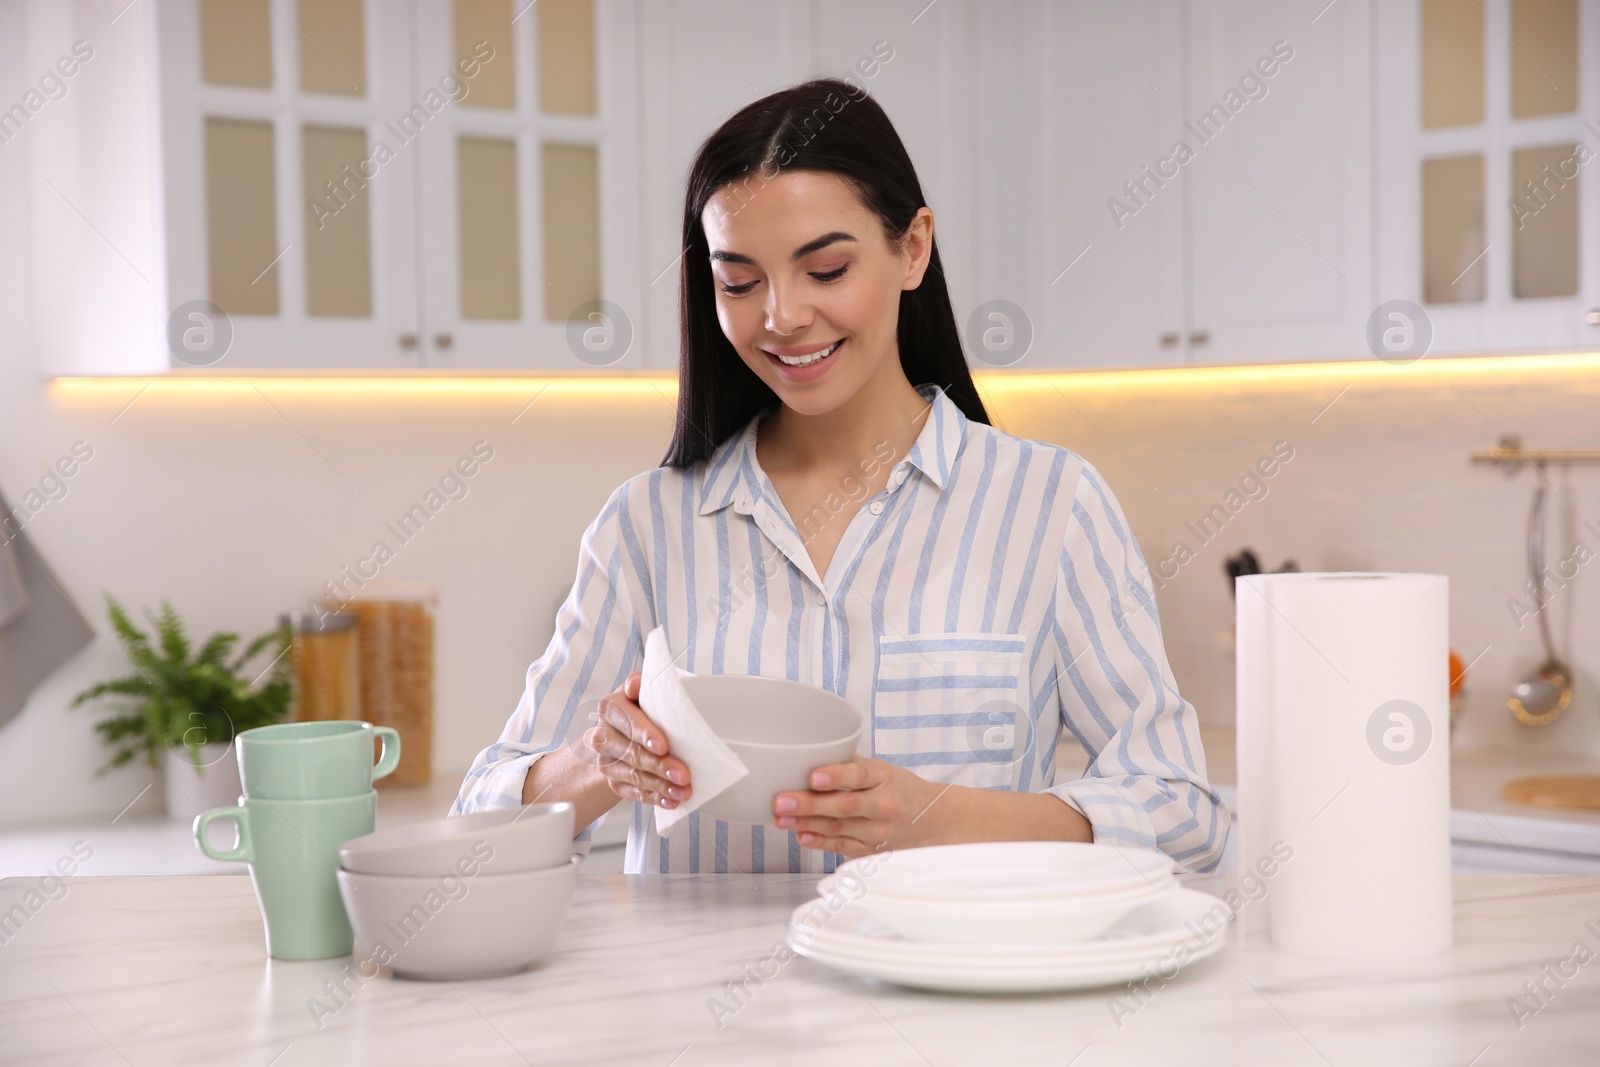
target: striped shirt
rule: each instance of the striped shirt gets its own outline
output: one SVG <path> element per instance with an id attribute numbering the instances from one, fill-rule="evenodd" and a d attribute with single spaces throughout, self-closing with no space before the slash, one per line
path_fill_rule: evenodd
<path id="1" fill-rule="evenodd" d="M 526 772 L 537 758 L 580 737 L 595 722 L 594 704 L 642 666 L 644 635 L 661 624 L 678 665 L 696 673 L 748 673 L 802 681 L 844 696 L 869 716 L 859 750 L 939 783 L 1054 794 L 1088 818 L 1097 840 L 1159 848 L 1190 870 L 1210 870 L 1221 859 L 1229 813 L 1207 780 L 1195 709 L 1178 692 L 1166 658 L 1150 573 L 1118 503 L 1098 471 L 1074 452 L 970 421 L 938 386 L 922 386 L 928 413 L 910 452 L 892 467 L 885 491 L 867 500 L 865 483 L 850 478 L 796 524 L 756 459 L 757 416 L 706 459 L 685 470 L 658 467 L 616 488 L 582 537 L 576 582 L 560 609 L 550 645 L 528 671 L 525 692 L 499 739 L 481 752 L 463 782 L 453 813 L 520 804 Z M 691 816 L 663 839 L 646 805 L 634 803 L 626 853 L 627 872 L 826 872 L 840 857 L 801 847 L 794 832 Z M 1065 729 L 1094 756 L 1081 779 L 1059 782 L 1054 753 Z M 804 542 L 828 520 L 848 523 L 824 576 L 817 573 Z M 866 463 L 896 459 L 886 443 Z"/>

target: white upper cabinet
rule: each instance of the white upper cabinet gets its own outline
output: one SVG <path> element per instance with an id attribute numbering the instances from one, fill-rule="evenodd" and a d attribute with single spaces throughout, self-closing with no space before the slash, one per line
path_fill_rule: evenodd
<path id="1" fill-rule="evenodd" d="M 414 0 L 416 90 L 425 94 L 464 69 L 478 73 L 464 84 L 459 100 L 430 122 L 418 156 L 421 342 L 427 364 L 435 367 L 592 369 L 641 367 L 643 347 L 638 339 L 639 231 L 633 7 L 571 0 Z"/>
<path id="2" fill-rule="evenodd" d="M 1408 0 L 1379 5 L 1377 220 L 1379 284 L 1383 297 L 1410 300 L 1425 309 L 1435 352 L 1593 348 L 1600 339 L 1600 127 L 1600 0 Z"/>
<path id="3" fill-rule="evenodd" d="M 174 366 L 265 367 L 382 367 L 419 365 L 419 352 L 396 341 L 417 331 L 415 144 L 400 140 L 392 122 L 406 114 L 414 85 L 406 57 L 411 37 L 404 19 L 372 19 L 361 0 L 309 0 L 279 4 L 192 0 L 157 4 L 167 301 L 183 325 L 173 356 Z M 219 315 L 198 306 L 205 301 L 222 310 Z"/>
<path id="4" fill-rule="evenodd" d="M 1285 4 L 1278 0 L 1193 0 L 1188 6 L 1188 67 L 1185 120 L 1180 136 L 1195 149 L 1181 179 L 1188 183 L 1187 269 L 1190 314 L 1185 338 L 1191 363 L 1247 363 L 1365 356 L 1364 325 L 1372 309 L 1370 8 L 1362 2 Z"/>
<path id="5" fill-rule="evenodd" d="M 82 38 L 93 53 L 24 144 L 35 197 L 34 281 L 44 359 L 56 373 L 145 373 L 176 367 L 604 370 L 677 367 L 683 188 L 694 153 L 719 124 L 751 101 L 814 76 L 849 78 L 870 92 L 895 121 L 934 211 L 946 285 L 974 368 L 1038 369 L 1372 358 L 1370 321 L 1390 301 L 1411 301 L 1432 353 L 1592 348 L 1600 337 L 1600 21 L 1600 0 L 1073 0 L 243 0 L 33 0 L 28 7 L 29 67 L 48 70 Z"/>
<path id="6" fill-rule="evenodd" d="M 1182 4 L 1177 0 L 1131 4 L 1107 0 L 1084 0 L 1074 5 L 1032 0 L 1024 3 L 970 5 L 971 130 L 962 157 L 971 167 L 968 198 L 950 206 L 970 214 L 971 252 L 977 299 L 958 308 L 973 365 L 1035 369 L 1066 366 L 1161 365 L 1182 361 L 1185 320 L 1183 244 L 1187 178 L 1173 162 L 1170 178 L 1150 177 L 1182 135 Z M 1032 334 L 1031 349 L 1020 359 L 1005 347 L 1008 309 L 1002 301 L 1019 307 Z M 987 324 L 1000 344 L 994 352 L 985 342 Z"/>
<path id="7" fill-rule="evenodd" d="M 96 0 L 72 0 L 29 10 L 39 40 L 90 26 L 123 50 L 153 57 L 146 70 L 122 62 L 123 93 L 78 93 L 70 133 L 35 150 L 37 173 L 71 172 L 75 187 L 112 186 L 148 166 L 159 177 L 153 197 L 129 206 L 156 221 L 139 315 L 125 318 L 123 333 L 138 340 L 119 349 L 64 335 L 46 360 L 63 372 L 142 372 L 169 367 L 264 368 L 527 368 L 584 370 L 642 365 L 642 350 L 628 310 L 640 306 L 634 4 L 591 0 L 388 0 L 158 0 L 117 16 Z M 107 125 L 131 131 L 143 159 L 127 153 L 120 167 L 89 173 L 79 159 Z M 42 307 L 84 307 L 97 297 L 67 271 L 47 271 L 39 286 Z"/>

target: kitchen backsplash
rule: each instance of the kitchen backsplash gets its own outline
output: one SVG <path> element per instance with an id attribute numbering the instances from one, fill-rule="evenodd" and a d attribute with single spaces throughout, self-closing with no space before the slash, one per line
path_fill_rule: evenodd
<path id="1" fill-rule="evenodd" d="M 30 521 L 30 531 L 78 602 L 96 611 L 102 589 L 138 605 L 170 596 L 197 628 L 258 629 L 330 583 L 353 590 L 351 579 L 430 582 L 438 588 L 438 767 L 451 775 L 494 735 L 517 700 L 527 663 L 541 653 L 575 567 L 578 536 L 616 483 L 658 462 L 671 425 L 671 389 L 554 387 L 524 410 L 532 389 L 518 384 L 503 394 L 361 395 L 245 389 L 197 393 L 134 383 L 84 394 L 35 381 L 15 354 L 5 362 L 0 475 L 13 498 L 76 440 L 95 448 L 64 495 Z M 1600 753 L 1600 585 L 1583 569 L 1550 602 L 1556 642 L 1577 669 L 1578 697 L 1563 719 L 1539 731 L 1517 727 L 1503 705 L 1512 683 L 1540 659 L 1533 621 L 1518 616 L 1531 477 L 1468 463 L 1469 451 L 1492 444 L 1499 430 L 1524 432 L 1533 446 L 1593 445 L 1600 375 L 1514 383 L 1465 375 L 1460 380 L 1329 378 L 1275 384 L 1191 385 L 987 390 L 996 421 L 1013 432 L 1068 445 L 1099 466 L 1121 499 L 1155 575 L 1167 646 L 1181 688 L 1208 725 L 1230 725 L 1233 713 L 1232 606 L 1223 563 L 1242 546 L 1254 548 L 1267 570 L 1293 558 L 1301 568 L 1439 571 L 1451 577 L 1453 648 L 1472 664 L 1457 744 Z M 1600 548 L 1589 522 L 1600 515 L 1600 470 L 1553 469 L 1551 563 L 1577 557 L 1576 542 Z M 433 491 L 446 501 L 425 524 L 394 535 L 395 519 Z M 444 478 L 462 456 L 491 457 L 469 478 Z"/>
<path id="2" fill-rule="evenodd" d="M 1548 598 L 1553 638 L 1577 674 L 1577 696 L 1563 717 L 1545 728 L 1522 728 L 1505 707 L 1510 688 L 1543 660 L 1526 582 L 1525 538 L 1535 474 L 1470 463 L 1470 452 L 1494 446 L 1501 433 L 1520 433 L 1529 447 L 1564 448 L 1600 446 L 1600 371 L 1570 373 L 1352 376 L 1331 373 L 1276 383 L 1150 386 L 1067 394 L 1007 391 L 997 407 L 1009 431 L 1068 444 L 1102 468 L 1121 498 L 1156 580 L 1168 652 L 1181 688 L 1207 724 L 1231 725 L 1233 717 L 1232 608 L 1224 562 L 1244 545 L 1253 548 L 1267 571 L 1292 558 L 1302 570 L 1424 571 L 1450 576 L 1451 646 L 1471 666 L 1456 745 L 1600 754 L 1600 577 L 1588 572 L 1600 568 L 1600 467 L 1552 467 L 1547 565 L 1571 577 Z"/>

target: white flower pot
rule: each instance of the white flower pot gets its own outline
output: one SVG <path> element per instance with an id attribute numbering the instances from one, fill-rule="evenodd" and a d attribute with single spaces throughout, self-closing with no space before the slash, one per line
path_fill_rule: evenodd
<path id="1" fill-rule="evenodd" d="M 200 746 L 200 768 L 198 772 L 185 746 L 168 749 L 164 761 L 165 797 L 168 814 L 174 819 L 190 822 L 198 815 L 212 808 L 237 805 L 242 789 L 237 759 L 232 743 L 214 743 Z"/>

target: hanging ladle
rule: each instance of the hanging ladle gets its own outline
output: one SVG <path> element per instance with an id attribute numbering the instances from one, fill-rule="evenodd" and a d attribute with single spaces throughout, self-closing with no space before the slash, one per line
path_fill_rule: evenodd
<path id="1" fill-rule="evenodd" d="M 1572 671 L 1556 655 L 1550 633 L 1543 582 L 1546 486 L 1543 481 L 1543 467 L 1535 463 L 1535 473 L 1541 478 L 1535 489 L 1529 521 L 1528 538 L 1528 567 L 1540 633 L 1546 658 L 1533 674 L 1516 685 L 1507 705 L 1518 721 L 1529 726 L 1543 726 L 1556 719 L 1571 703 L 1573 696 Z"/>

